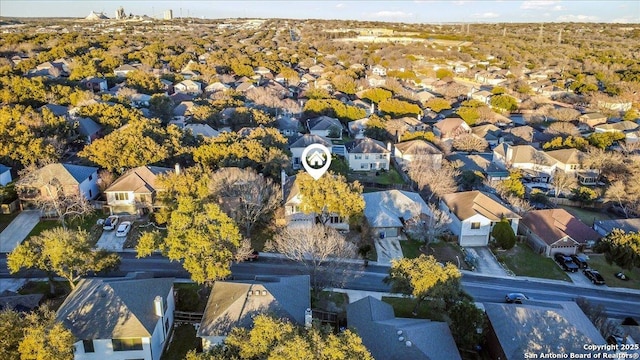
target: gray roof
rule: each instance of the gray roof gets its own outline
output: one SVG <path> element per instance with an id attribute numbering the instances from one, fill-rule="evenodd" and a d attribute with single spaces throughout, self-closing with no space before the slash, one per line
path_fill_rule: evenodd
<path id="1" fill-rule="evenodd" d="M 395 145 L 395 148 L 399 150 L 404 155 L 414 155 L 437 154 L 443 154 L 440 150 L 432 144 L 428 142 L 423 140 L 418 139 L 399 143 Z"/>
<path id="2" fill-rule="evenodd" d="M 160 295 L 165 301 L 173 286 L 173 278 L 154 278 L 138 279 L 126 277 L 113 279 L 103 279 L 95 278 L 82 280 L 63 303 L 57 313 L 57 319 L 63 323 L 77 339 L 108 339 L 117 338 L 148 337 L 152 335 L 159 318 L 155 313 L 154 298 Z"/>
<path id="3" fill-rule="evenodd" d="M 73 178 L 79 183 L 80 183 L 87 179 L 91 175 L 95 173 L 99 168 L 78 165 L 68 164 L 61 164 Z"/>
<path id="4" fill-rule="evenodd" d="M 95 134 L 102 130 L 102 126 L 100 125 L 90 118 L 80 117 L 82 118 L 77 119 L 79 133 L 84 136 L 90 136 Z"/>
<path id="5" fill-rule="evenodd" d="M 341 122 L 337 118 L 333 118 L 326 116 L 321 116 L 307 120 L 307 125 L 310 130 L 328 130 L 333 127 L 338 127 L 336 128 L 343 129 Z"/>
<path id="6" fill-rule="evenodd" d="M 583 349 L 584 344 L 606 344 L 604 339 L 575 302 L 543 302 L 539 301 L 525 304 L 514 304 L 484 303 L 486 314 L 507 359 L 522 359 L 524 353 L 573 353 L 584 354 L 593 352 Z"/>
<path id="7" fill-rule="evenodd" d="M 6 172 L 11 170 L 11 167 L 6 166 L 2 164 L 0 164 L 0 174 L 2 174 Z"/>
<path id="8" fill-rule="evenodd" d="M 54 104 L 46 104 L 41 107 L 42 108 L 47 108 L 56 116 L 64 116 L 68 115 L 69 109 L 67 106 L 58 105 Z"/>
<path id="9" fill-rule="evenodd" d="M 345 145 L 347 152 L 352 153 L 360 153 L 369 154 L 376 153 L 385 154 L 391 152 L 383 145 L 385 144 L 380 141 L 368 138 L 364 137 L 366 138 L 359 139 L 346 143 Z"/>
<path id="10" fill-rule="evenodd" d="M 258 314 L 272 314 L 279 318 L 286 318 L 295 323 L 304 324 L 305 311 L 311 306 L 310 297 L 310 282 L 308 274 L 298 276 L 280 277 L 272 278 L 268 277 L 258 278 L 254 281 L 243 282 L 239 281 L 229 282 L 223 282 L 219 281 L 214 284 L 209 297 L 202 321 L 196 336 L 225 336 L 233 327 L 241 327 L 248 328 L 252 325 L 254 316 Z"/>
<path id="11" fill-rule="evenodd" d="M 406 191 L 394 190 L 364 193 L 363 198 L 365 202 L 365 207 L 364 214 L 370 226 L 375 228 L 388 227 L 403 227 L 402 220 L 407 220 L 419 215 L 415 212 L 418 208 L 421 214 L 430 215 L 429 208 L 423 199 L 416 193 Z"/>
<path id="12" fill-rule="evenodd" d="M 165 174 L 170 172 L 174 169 L 154 166 L 141 166 L 129 170 L 109 186 L 104 192 L 132 191 L 135 193 L 152 193 L 158 189 L 156 182 L 158 175 Z"/>
<path id="13" fill-rule="evenodd" d="M 217 137 L 219 134 L 219 132 L 210 126 L 206 124 L 192 123 L 193 124 L 189 124 L 185 125 L 184 129 L 186 130 L 190 130 L 194 136 L 201 135 L 204 137 Z"/>
<path id="14" fill-rule="evenodd" d="M 329 140 L 324 137 L 316 135 L 310 134 L 305 134 L 299 138 L 290 145 L 290 148 L 305 148 L 310 145 L 315 144 L 321 144 L 327 147 L 331 150 L 332 144 Z"/>
<path id="15" fill-rule="evenodd" d="M 492 221 L 499 221 L 504 217 L 508 219 L 519 219 L 520 217 L 507 207 L 491 194 L 485 193 L 476 190 L 474 191 L 460 192 L 443 195 L 441 200 L 456 216 L 459 220 L 465 220 L 475 215 L 479 214 Z"/>
<path id="16" fill-rule="evenodd" d="M 630 219 L 603 220 L 594 221 L 594 227 L 602 236 L 606 236 L 615 229 L 620 229 L 626 232 L 640 232 L 640 218 L 634 218 Z"/>
<path id="17" fill-rule="evenodd" d="M 407 359 L 416 360 L 438 360 L 442 359 L 453 360 L 461 359 L 459 353 L 447 324 L 423 319 L 394 318 L 393 308 L 388 304 L 369 296 L 347 305 L 347 318 L 348 326 L 354 329 L 362 339 L 363 344 L 367 347 L 375 359 L 396 360 L 403 360 Z M 399 341 L 400 336 L 404 337 L 403 341 Z M 408 340 L 412 346 L 407 346 Z"/>

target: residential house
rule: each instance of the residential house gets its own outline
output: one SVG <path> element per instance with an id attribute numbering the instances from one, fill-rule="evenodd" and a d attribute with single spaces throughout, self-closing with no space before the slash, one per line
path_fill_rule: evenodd
<path id="1" fill-rule="evenodd" d="M 169 168 L 150 166 L 141 166 L 127 171 L 109 186 L 105 191 L 107 202 L 107 206 L 112 214 L 140 214 L 151 212 L 158 207 L 156 200 L 158 192 L 162 190 L 157 181 L 159 175 L 166 174 L 173 170 Z M 179 167 L 176 165 L 176 171 L 179 172 Z"/>
<path id="2" fill-rule="evenodd" d="M 321 117 L 312 118 L 307 120 L 307 127 L 311 134 L 321 136 L 332 139 L 341 139 L 342 135 L 343 127 L 340 121 L 336 118 L 325 116 L 319 116 Z"/>
<path id="3" fill-rule="evenodd" d="M 598 133 L 613 132 L 624 133 L 636 131 L 640 127 L 637 123 L 630 121 L 625 120 L 615 123 L 611 123 L 596 125 L 594 128 L 595 132 Z"/>
<path id="4" fill-rule="evenodd" d="M 91 143 L 95 140 L 101 137 L 103 133 L 103 128 L 100 124 L 96 123 L 93 119 L 84 117 L 70 118 L 68 121 L 81 136 L 87 144 Z"/>
<path id="5" fill-rule="evenodd" d="M 325 66 L 321 64 L 318 64 L 311 66 L 308 70 L 309 75 L 318 76 L 322 75 L 325 70 Z"/>
<path id="6" fill-rule="evenodd" d="M 37 197 L 50 198 L 58 195 L 59 190 L 66 195 L 74 195 L 79 193 L 88 200 L 92 200 L 96 198 L 99 193 L 97 182 L 98 178 L 98 168 L 71 164 L 53 163 L 45 166 L 37 170 L 28 176 L 23 177 L 19 180 L 17 185 L 25 189 L 20 195 L 20 199 L 27 202 Z"/>
<path id="7" fill-rule="evenodd" d="M 384 67 L 380 65 L 376 65 L 371 68 L 372 73 L 378 76 L 380 76 L 382 77 L 387 75 L 387 69 Z"/>
<path id="8" fill-rule="evenodd" d="M 434 123 L 433 128 L 434 134 L 442 140 L 454 139 L 459 136 L 465 134 L 472 133 L 471 129 L 467 123 L 463 120 L 459 118 L 446 118 Z"/>
<path id="9" fill-rule="evenodd" d="M 371 233 L 380 238 L 400 237 L 404 224 L 409 220 L 432 216 L 428 206 L 418 193 L 398 190 L 392 190 L 364 193 L 363 196 L 365 203 L 364 215 L 371 230 Z"/>
<path id="10" fill-rule="evenodd" d="M 282 178 L 282 187 L 284 203 L 286 225 L 290 227 L 297 227 L 306 228 L 311 227 L 318 222 L 318 214 L 311 212 L 305 211 L 302 204 L 302 196 L 296 180 L 298 176 L 286 176 L 283 171 Z M 339 231 L 349 231 L 349 220 L 341 217 L 336 214 L 329 214 L 329 219 L 326 225 L 334 228 Z"/>
<path id="11" fill-rule="evenodd" d="M 507 77 L 505 75 L 495 72 L 481 71 L 475 74 L 475 80 L 480 83 L 494 86 L 498 85 L 507 81 Z"/>
<path id="12" fill-rule="evenodd" d="M 194 123 L 184 125 L 184 130 L 193 133 L 191 134 L 197 137 L 200 136 L 204 138 L 215 138 L 221 133 L 210 126 L 206 124 Z"/>
<path id="13" fill-rule="evenodd" d="M 103 78 L 93 77 L 87 77 L 89 78 L 85 78 L 82 82 L 87 89 L 90 90 L 95 93 L 96 92 L 100 92 L 107 91 L 108 87 L 107 80 Z"/>
<path id="14" fill-rule="evenodd" d="M 451 220 L 449 227 L 452 232 L 459 237 L 459 246 L 487 246 L 491 237 L 491 230 L 495 224 L 503 219 L 508 219 L 515 234 L 517 231 L 520 217 L 496 198 L 491 195 L 478 191 L 463 192 L 447 194 L 442 197 L 440 203 L 440 209 L 448 214 Z"/>
<path id="15" fill-rule="evenodd" d="M 371 354 L 375 359 L 396 360 L 410 359 L 415 360 L 423 360 L 440 359 L 457 360 L 461 359 L 460 355 L 448 325 L 444 322 L 432 321 L 427 319 L 401 318 L 396 318 L 392 306 L 380 300 L 368 296 L 347 305 L 347 322 L 350 327 L 354 328 Z"/>
<path id="16" fill-rule="evenodd" d="M 474 88 L 472 88 L 468 96 L 469 99 L 471 99 L 479 101 L 485 104 L 489 104 L 490 99 L 493 94 L 490 92 L 486 90 L 478 90 Z"/>
<path id="17" fill-rule="evenodd" d="M 196 107 L 196 104 L 192 101 L 182 101 L 174 108 L 172 114 L 173 112 L 174 117 L 183 118 L 187 118 L 192 116 L 193 112 L 193 111 Z"/>
<path id="18" fill-rule="evenodd" d="M 485 140 L 489 145 L 491 149 L 492 149 L 498 145 L 502 136 L 502 129 L 492 124 L 485 125 L 475 126 L 471 128 L 473 135 L 477 137 Z"/>
<path id="19" fill-rule="evenodd" d="M 191 80 L 184 80 L 174 85 L 174 91 L 177 93 L 194 94 L 198 94 L 202 93 L 202 83 Z"/>
<path id="20" fill-rule="evenodd" d="M 65 300 L 57 312 L 57 318 L 73 335 L 77 340 L 74 344 L 74 360 L 111 360 L 132 359 L 159 360 L 166 345 L 173 325 L 175 304 L 173 278 L 152 278 L 139 275 L 113 279 L 94 278 L 82 279 Z"/>
<path id="21" fill-rule="evenodd" d="M 558 252 L 567 255 L 576 254 L 581 251 L 585 246 L 590 247 L 600 238 L 599 234 L 564 209 L 559 208 L 557 209 L 535 210 L 527 212 L 523 217 L 519 223 L 519 233 L 527 237 L 527 241 L 532 249 L 546 256 L 551 257 Z"/>
<path id="22" fill-rule="evenodd" d="M 635 130 L 637 131 L 633 131 L 625 133 L 625 142 L 626 144 L 630 144 L 640 142 L 640 130 Z"/>
<path id="23" fill-rule="evenodd" d="M 454 164 L 458 168 L 464 169 L 464 171 L 478 172 L 483 174 L 488 181 L 494 181 L 505 180 L 509 178 L 509 173 L 506 169 L 497 166 L 491 162 L 491 155 L 485 154 L 472 154 L 454 153 L 447 156 L 447 160 Z"/>
<path id="24" fill-rule="evenodd" d="M 511 128 L 503 130 L 503 139 L 505 143 L 509 143 L 513 145 L 531 145 L 535 147 L 540 147 L 536 146 L 538 142 L 537 135 L 540 132 L 527 125 L 523 126 L 518 126 Z"/>
<path id="25" fill-rule="evenodd" d="M 429 161 L 435 169 L 439 169 L 442 162 L 443 154 L 439 149 L 429 142 L 422 140 L 412 140 L 395 144 L 394 149 L 394 159 L 403 171 L 407 170 L 410 163 L 415 160 L 422 160 Z"/>
<path id="26" fill-rule="evenodd" d="M 236 86 L 235 90 L 239 92 L 244 93 L 256 87 L 252 81 L 246 81 L 240 83 Z"/>
<path id="27" fill-rule="evenodd" d="M 289 148 L 292 154 L 292 168 L 295 170 L 302 168 L 302 153 L 305 148 L 313 144 L 320 144 L 326 146 L 331 152 L 332 146 L 331 141 L 324 137 L 316 135 L 310 134 L 304 134 L 290 145 Z"/>
<path id="28" fill-rule="evenodd" d="M 119 78 L 124 78 L 126 77 L 128 73 L 138 70 L 137 68 L 129 64 L 124 64 L 114 69 L 114 75 Z"/>
<path id="29" fill-rule="evenodd" d="M 528 354 L 571 354 L 582 355 L 588 359 L 594 352 L 586 348 L 583 344 L 598 345 L 605 345 L 606 341 L 592 323 L 574 301 L 558 302 L 529 301 L 523 304 L 483 303 L 488 321 L 487 346 L 492 359 L 513 360 L 521 360 Z"/>
<path id="30" fill-rule="evenodd" d="M 573 148 L 568 149 L 563 149 L 548 151 L 546 151 L 546 154 L 556 161 L 556 169 L 564 171 L 566 173 L 575 173 L 579 171 L 582 167 L 583 162 L 586 158 L 588 154 Z"/>
<path id="31" fill-rule="evenodd" d="M 209 93 L 213 93 L 221 91 L 223 92 L 231 88 L 230 87 L 230 86 L 221 82 L 217 81 L 212 83 L 205 87 L 205 92 Z"/>
<path id="32" fill-rule="evenodd" d="M 284 277 L 257 277 L 250 281 L 216 281 L 213 286 L 205 309 L 204 314 L 196 335 L 202 339 L 202 346 L 204 351 L 208 351 L 214 346 L 222 343 L 233 328 L 243 328 L 250 329 L 253 324 L 253 319 L 256 315 L 269 314 L 278 318 L 285 319 L 296 325 L 310 325 L 311 318 L 310 280 L 308 275 L 300 275 Z"/>
<path id="33" fill-rule="evenodd" d="M 412 133 L 426 130 L 427 125 L 415 118 L 409 117 L 403 117 L 398 119 L 392 119 L 385 122 L 385 129 L 396 141 L 400 141 L 400 140 L 405 133 Z"/>
<path id="34" fill-rule="evenodd" d="M 5 186 L 12 181 L 11 167 L 6 166 L 2 164 L 0 164 L 0 186 Z"/>
<path id="35" fill-rule="evenodd" d="M 592 112 L 594 113 L 587 113 L 582 115 L 578 118 L 579 122 L 585 124 L 591 128 L 592 128 L 598 125 L 605 124 L 607 121 L 607 116 L 601 113 L 597 112 Z"/>
<path id="36" fill-rule="evenodd" d="M 363 138 L 352 141 L 345 144 L 346 152 L 346 158 L 350 169 L 354 171 L 364 171 L 389 170 L 390 158 L 391 152 L 382 142 L 365 137 Z"/>
<path id="37" fill-rule="evenodd" d="M 631 101 L 617 100 L 601 100 L 603 101 L 598 101 L 598 106 L 602 108 L 605 108 L 610 110 L 619 111 L 628 111 L 632 108 L 632 104 L 633 105 Z"/>
<path id="38" fill-rule="evenodd" d="M 557 161 L 543 151 L 538 150 L 529 145 L 522 145 L 514 146 L 504 143 L 493 149 L 493 157 L 492 162 L 505 169 L 515 168 L 522 170 L 524 178 L 531 181 L 548 183 L 552 178 L 556 168 Z"/>
<path id="39" fill-rule="evenodd" d="M 619 229 L 627 233 L 632 232 L 640 232 L 640 218 L 634 218 L 630 219 L 625 219 L 603 220 L 598 220 L 594 221 L 593 227 L 596 232 L 603 237 L 608 235 L 610 233 L 615 229 Z"/>
<path id="40" fill-rule="evenodd" d="M 61 116 L 66 118 L 69 117 L 69 108 L 66 106 L 58 105 L 49 103 L 42 106 L 38 109 L 42 112 L 45 108 L 49 110 L 53 115 L 57 116 Z"/>
<path id="41" fill-rule="evenodd" d="M 300 121 L 296 118 L 289 115 L 279 115 L 276 121 L 277 128 L 282 135 L 286 137 L 293 137 L 299 135 L 301 128 Z"/>
<path id="42" fill-rule="evenodd" d="M 375 75 L 368 76 L 366 77 L 367 83 L 368 81 L 369 86 L 374 88 L 377 87 L 381 87 L 385 85 L 386 83 L 386 78 L 380 76 L 373 74 Z"/>
<path id="43" fill-rule="evenodd" d="M 369 118 L 362 118 L 364 119 L 360 119 L 351 121 L 347 124 L 348 126 L 348 131 L 350 136 L 355 139 L 360 139 L 364 138 L 365 134 L 366 126 L 369 121 Z"/>
<path id="44" fill-rule="evenodd" d="M 145 108 L 149 107 L 152 96 L 147 94 L 143 94 L 137 93 L 136 94 L 132 94 L 130 97 L 131 105 L 136 108 Z"/>

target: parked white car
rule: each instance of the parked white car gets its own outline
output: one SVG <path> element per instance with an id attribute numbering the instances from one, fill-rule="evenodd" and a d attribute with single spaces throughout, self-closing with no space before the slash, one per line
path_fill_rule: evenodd
<path id="1" fill-rule="evenodd" d="M 131 228 L 131 222 L 127 221 L 123 221 L 118 227 L 116 233 L 116 237 L 126 237 L 128 234 Z"/>
<path id="2" fill-rule="evenodd" d="M 115 215 L 111 215 L 104 221 L 103 226 L 103 230 L 108 231 L 114 230 L 119 221 L 119 217 Z"/>

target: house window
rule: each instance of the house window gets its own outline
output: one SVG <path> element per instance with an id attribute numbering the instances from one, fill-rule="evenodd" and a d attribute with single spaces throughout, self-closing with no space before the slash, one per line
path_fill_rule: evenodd
<path id="1" fill-rule="evenodd" d="M 85 354 L 86 353 L 91 353 L 95 352 L 94 347 L 93 340 L 82 340 L 83 345 Z"/>
<path id="2" fill-rule="evenodd" d="M 125 192 L 119 192 L 114 194 L 116 200 L 119 201 L 124 201 L 129 199 L 129 194 Z"/>
<path id="3" fill-rule="evenodd" d="M 362 154 L 354 154 L 354 159 L 358 160 L 362 159 Z"/>
<path id="4" fill-rule="evenodd" d="M 361 169 L 369 169 L 369 164 L 367 163 L 361 163 L 360 165 Z"/>
<path id="5" fill-rule="evenodd" d="M 341 217 L 337 216 L 331 216 L 330 219 L 330 223 L 333 224 L 338 224 L 343 222 L 343 219 Z"/>
<path id="6" fill-rule="evenodd" d="M 144 203 L 148 202 L 147 201 L 147 196 L 144 194 L 143 194 L 139 196 L 139 202 Z"/>
<path id="7" fill-rule="evenodd" d="M 380 159 L 385 159 L 386 158 L 384 154 L 381 154 L 377 157 Z"/>
<path id="8" fill-rule="evenodd" d="M 369 159 L 369 155 L 367 154 L 365 154 L 364 159 L 368 160 Z"/>
<path id="9" fill-rule="evenodd" d="M 89 175 L 88 179 L 90 182 L 93 178 L 93 176 L 91 175 Z"/>
<path id="10" fill-rule="evenodd" d="M 471 229 L 479 229 L 481 224 L 479 223 L 481 222 L 472 222 L 471 225 Z"/>
<path id="11" fill-rule="evenodd" d="M 128 351 L 141 350 L 143 349 L 142 342 L 142 338 L 128 338 L 124 339 L 112 339 L 113 351 Z"/>
<path id="12" fill-rule="evenodd" d="M 89 193 L 89 198 L 90 198 L 94 197 L 92 195 L 92 191 L 90 188 Z"/>

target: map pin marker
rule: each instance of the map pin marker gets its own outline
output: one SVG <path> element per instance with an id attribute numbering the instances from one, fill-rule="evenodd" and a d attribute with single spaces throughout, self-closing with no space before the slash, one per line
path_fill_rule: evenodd
<path id="1" fill-rule="evenodd" d="M 323 145 L 319 144 L 313 144 L 306 147 L 303 151 L 301 157 L 301 161 L 303 166 L 310 176 L 317 180 L 328 170 L 331 162 L 331 153 L 329 149 Z"/>

